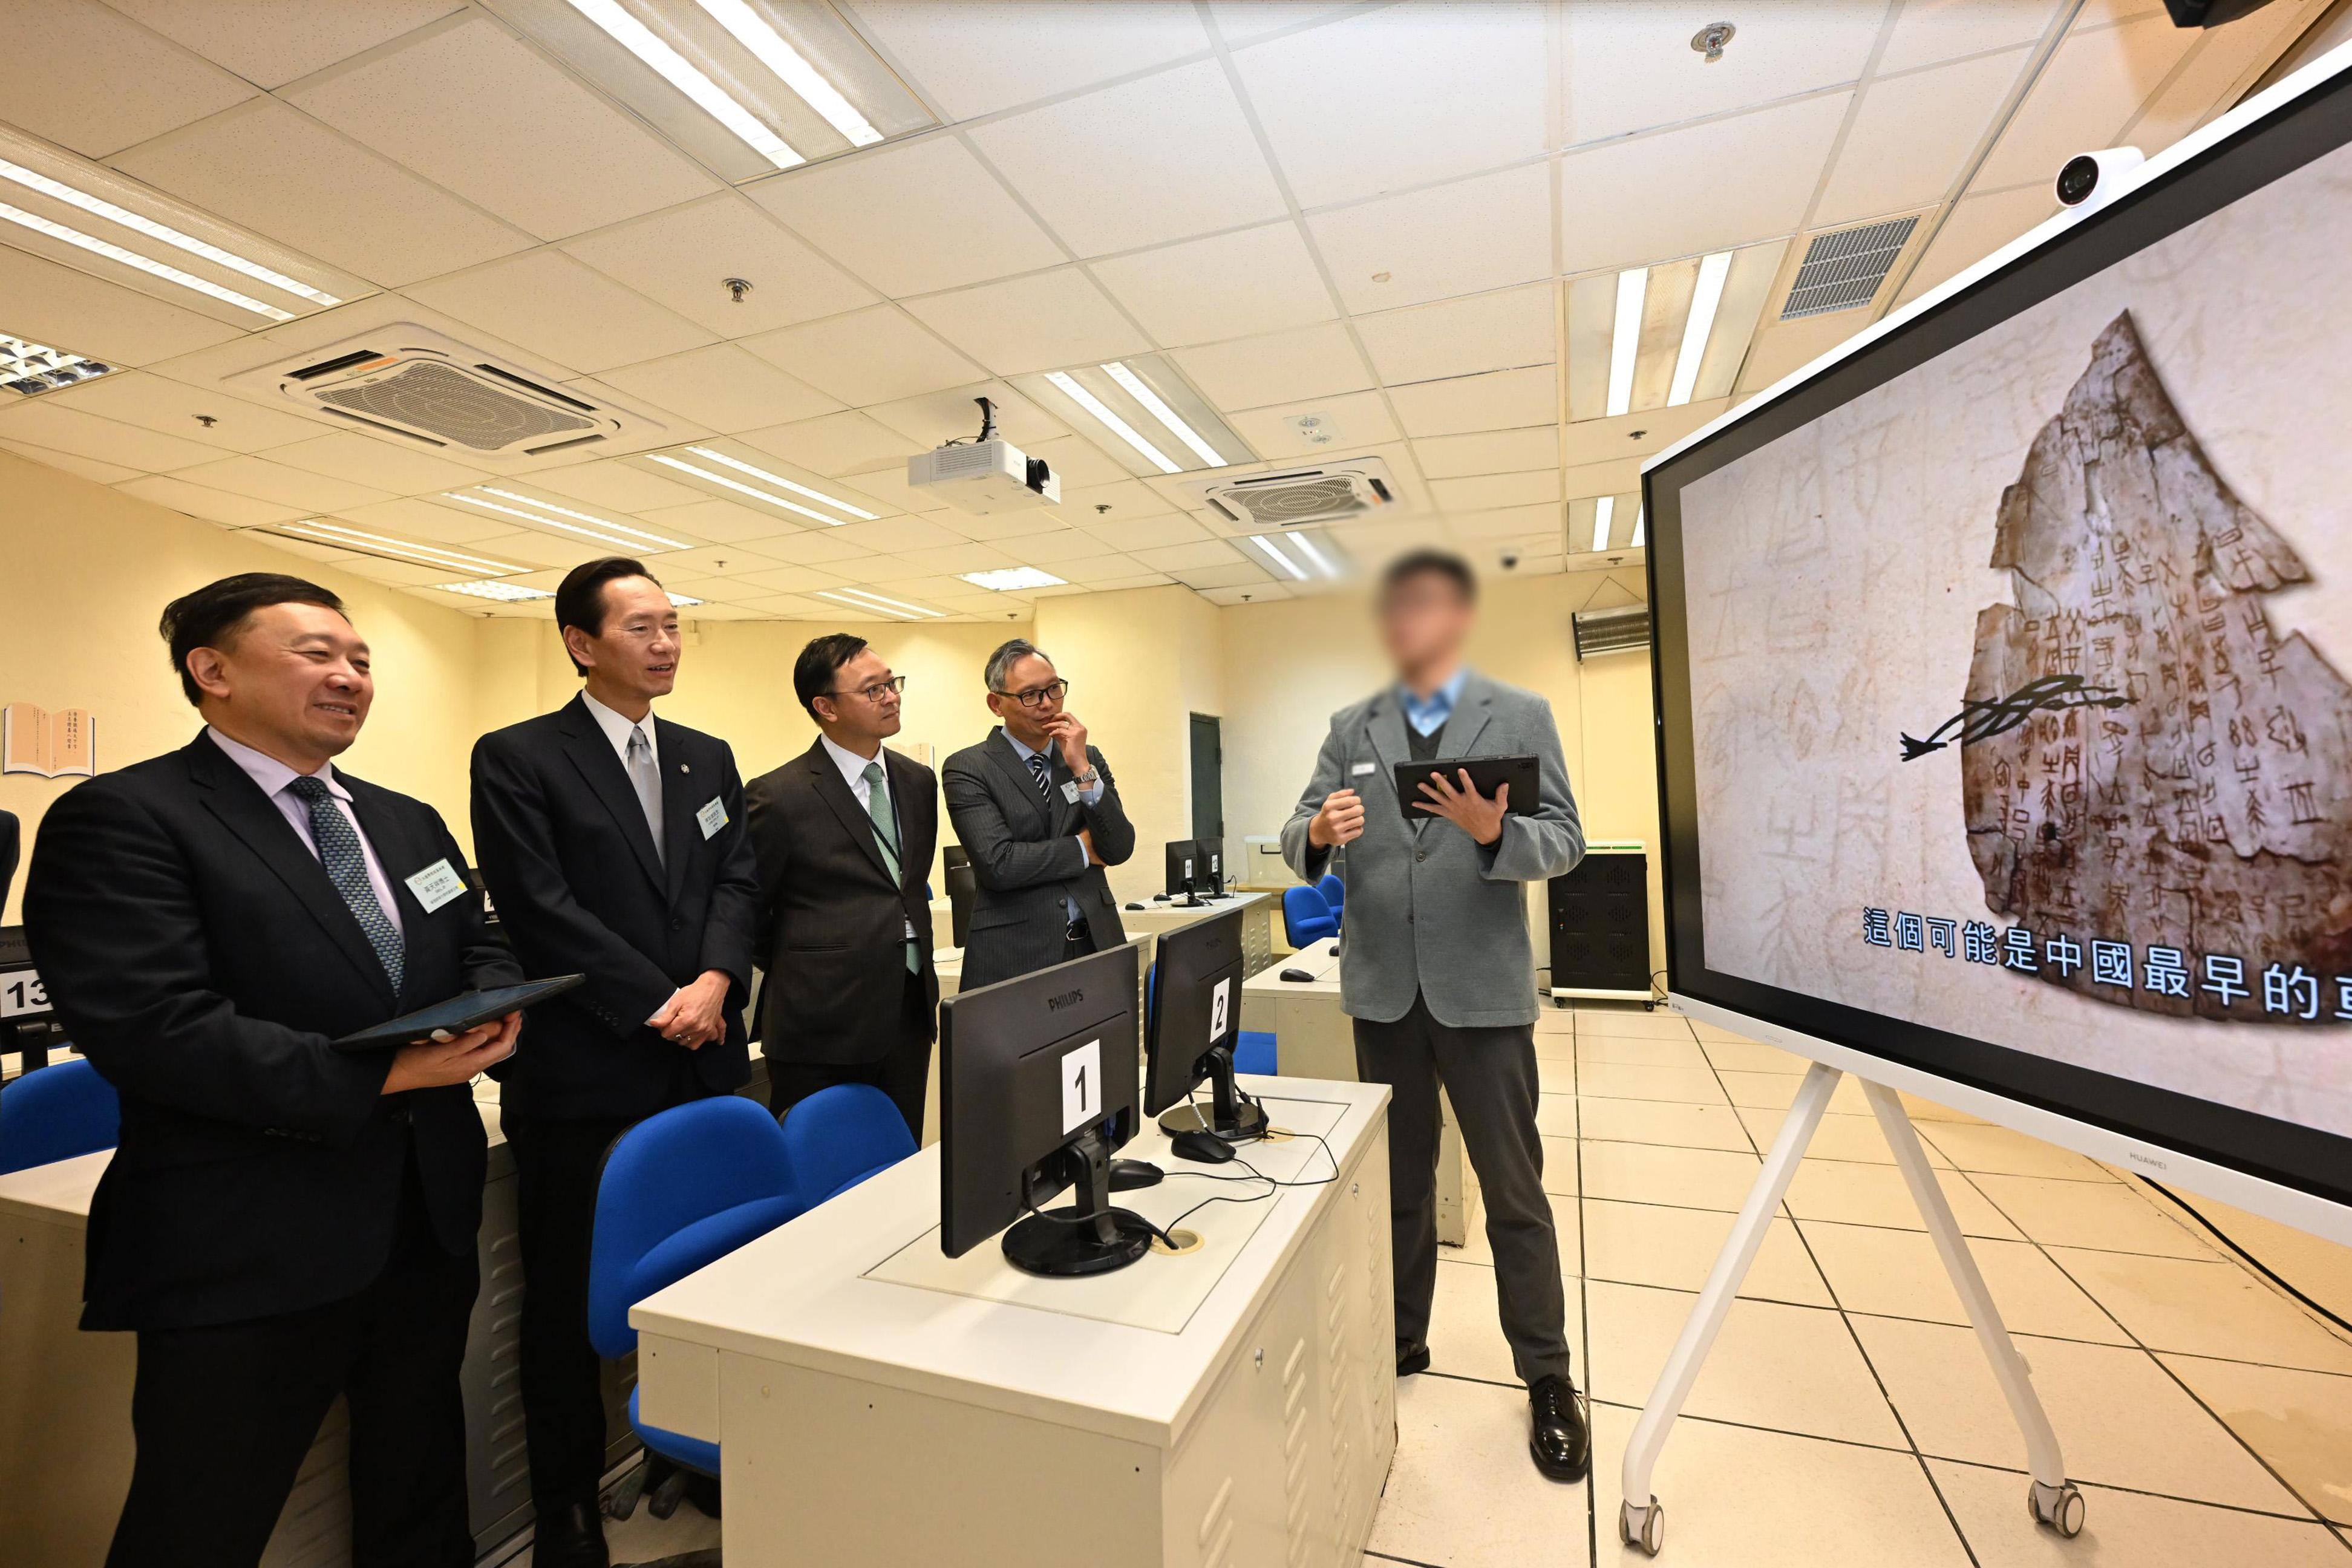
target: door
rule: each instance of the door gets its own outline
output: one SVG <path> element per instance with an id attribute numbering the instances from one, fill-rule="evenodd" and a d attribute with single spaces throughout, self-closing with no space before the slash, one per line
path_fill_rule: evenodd
<path id="1" fill-rule="evenodd" d="M 1190 756 L 1192 810 L 1192 835 L 1196 840 L 1223 841 L 1224 835 L 1222 792 L 1221 721 L 1213 715 L 1190 714 Z"/>

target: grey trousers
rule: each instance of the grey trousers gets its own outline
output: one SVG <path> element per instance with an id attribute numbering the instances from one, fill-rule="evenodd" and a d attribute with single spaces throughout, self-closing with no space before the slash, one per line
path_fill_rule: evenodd
<path id="1" fill-rule="evenodd" d="M 1522 1381 L 1570 1374 L 1570 1351 L 1564 1336 L 1564 1291 L 1552 1211 L 1541 1183 L 1543 1152 L 1536 1119 L 1539 1089 L 1531 1026 L 1456 1027 L 1438 1022 L 1417 993 L 1411 1011 L 1395 1023 L 1353 1020 L 1359 1077 L 1391 1086 L 1390 1149 L 1396 1340 L 1400 1352 L 1425 1342 L 1437 1271 L 1435 1170 L 1440 1131 L 1440 1086 L 1450 1099 L 1480 1189 L 1496 1275 L 1501 1324 Z"/>

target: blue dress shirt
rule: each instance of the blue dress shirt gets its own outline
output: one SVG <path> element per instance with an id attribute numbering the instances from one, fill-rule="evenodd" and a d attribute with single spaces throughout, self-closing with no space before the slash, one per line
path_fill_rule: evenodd
<path id="1" fill-rule="evenodd" d="M 1407 688 L 1400 686 L 1398 695 L 1402 711 L 1408 721 L 1417 732 L 1424 736 L 1434 734 L 1446 724 L 1466 682 L 1468 670 L 1465 666 L 1424 700 Z"/>
<path id="2" fill-rule="evenodd" d="M 1004 731 L 1004 738 L 1014 751 L 1024 769 L 1027 770 L 1030 758 L 1042 753 L 1019 741 L 1008 731 Z M 1088 807 L 1098 804 L 1103 795 L 1105 786 L 1099 779 L 1095 784 L 1080 792 L 1079 800 Z M 1066 916 L 1074 921 L 1079 918 L 1080 910 L 1075 900 L 1066 895 L 1065 900 Z M 1084 855 L 1084 840 L 1076 840 L 1074 835 L 1074 841 L 1079 842 Z M 1050 764 L 1051 753 L 1046 753 Z"/>

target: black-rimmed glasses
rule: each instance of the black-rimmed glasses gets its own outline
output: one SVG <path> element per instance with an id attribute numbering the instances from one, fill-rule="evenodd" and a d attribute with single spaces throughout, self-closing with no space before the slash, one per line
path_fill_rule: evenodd
<path id="1" fill-rule="evenodd" d="M 1059 701 L 1069 691 L 1069 681 L 1058 679 L 1045 686 L 1018 692 L 997 691 L 996 695 L 1013 699 L 1025 708 L 1036 709 L 1050 701 Z"/>
<path id="2" fill-rule="evenodd" d="M 854 692 L 830 691 L 825 694 L 836 697 L 855 695 L 862 698 L 870 703 L 878 704 L 886 694 L 902 694 L 907 685 L 908 677 L 899 674 L 858 689 Z"/>

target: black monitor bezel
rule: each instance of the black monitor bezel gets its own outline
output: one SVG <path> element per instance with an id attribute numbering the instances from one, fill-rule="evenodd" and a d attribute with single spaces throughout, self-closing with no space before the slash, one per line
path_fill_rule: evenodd
<path id="1" fill-rule="evenodd" d="M 1185 1099 L 1208 1074 L 1203 1065 L 1215 1042 L 1195 1054 L 1186 1065 L 1187 1076 L 1181 1088 L 1163 1097 L 1156 1093 L 1164 1060 L 1162 1047 L 1167 1014 L 1162 1004 L 1171 950 L 1181 958 L 1189 948 L 1221 933 L 1228 936 L 1234 949 L 1230 966 L 1234 987 L 1228 1037 L 1237 1040 L 1241 1031 L 1241 982 L 1245 975 L 1247 957 L 1242 933 L 1243 912 L 1235 908 L 1159 934 L 1147 982 L 1144 1025 L 1145 1054 L 1139 1092 L 1144 1117 L 1154 1117 Z M 1210 976 L 1194 978 L 1193 984 L 1213 984 L 1229 966 L 1222 965 Z"/>
<path id="2" fill-rule="evenodd" d="M 2352 142 L 2352 70 L 2344 70 L 2249 121 L 2041 245 L 1967 284 L 1740 419 L 1666 457 L 1643 474 L 1649 585 L 1667 961 L 1674 993 L 2335 1203 L 2352 1205 L 2352 1139 L 1947 1031 L 1708 969 L 1705 958 L 1690 686 L 1680 493 L 1683 488 Z"/>
<path id="3" fill-rule="evenodd" d="M 1167 840 L 1164 850 L 1163 878 L 1165 897 L 1175 898 L 1196 890 L 1198 876 L 1190 879 L 1181 876 L 1181 861 L 1185 858 L 1192 860 L 1197 869 L 1200 858 L 1198 839 Z"/>

